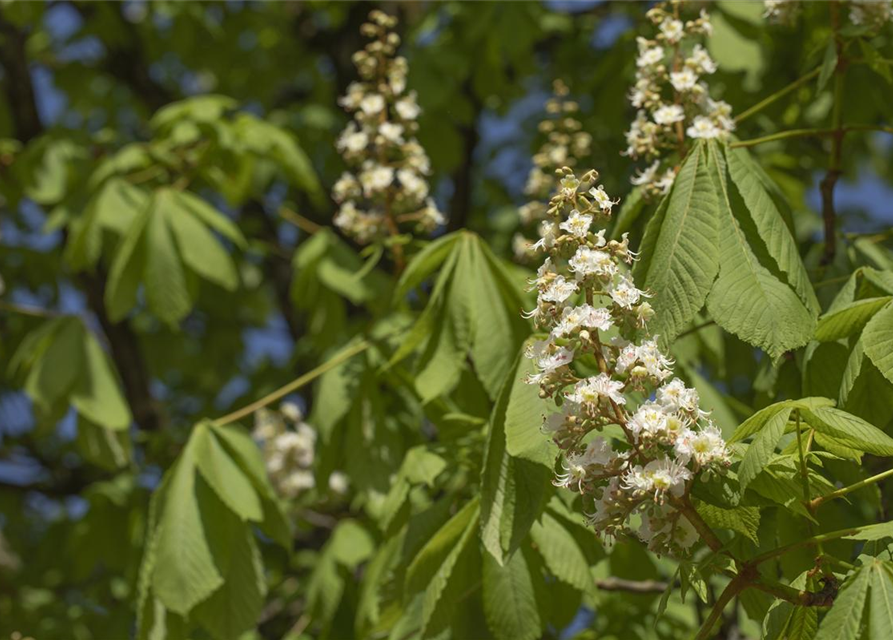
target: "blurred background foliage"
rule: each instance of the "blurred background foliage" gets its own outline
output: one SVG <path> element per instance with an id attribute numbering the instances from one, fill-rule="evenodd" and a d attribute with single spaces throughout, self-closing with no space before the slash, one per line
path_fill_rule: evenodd
<path id="1" fill-rule="evenodd" d="M 329 228 L 334 206 L 326 194 L 343 169 L 333 143 L 348 119 L 335 102 L 355 76 L 350 55 L 363 45 L 358 30 L 372 5 L 353 2 L 7 2 L 0 5 L 0 267 L 4 286 L 0 311 L 0 636 L 20 631 L 38 638 L 128 638 L 132 629 L 150 496 L 198 421 L 239 407 L 317 365 L 380 315 L 392 287 L 386 263 L 357 275 L 367 258 Z M 497 255 L 508 260 L 532 153 L 541 142 L 536 129 L 554 78 L 562 78 L 580 104 L 583 129 L 593 136 L 591 160 L 610 194 L 625 196 L 634 166 L 620 154 L 631 113 L 626 96 L 635 69 L 635 29 L 648 5 L 628 2 L 376 3 L 399 18 L 411 88 L 423 109 L 419 138 L 432 159 L 432 190 L 452 229 L 473 229 Z M 398 370 L 383 378 L 368 374 L 398 345 L 387 345 L 388 336 L 409 322 L 409 308 L 375 324 L 382 350 L 368 352 L 357 376 L 340 371 L 294 397 L 324 436 L 315 492 L 301 503 L 293 556 L 262 543 L 270 593 L 254 637 L 379 637 L 391 612 L 372 607 L 357 581 L 407 494 L 420 506 L 430 499 L 415 494 L 426 484 L 435 495 L 473 492 L 491 399 L 467 371 L 447 404 L 434 408 L 402 393 Z M 822 267 L 818 183 L 827 164 L 827 140 L 802 138 L 761 145 L 754 153 L 788 198 L 816 292 L 825 307 L 856 266 L 893 269 L 888 230 L 893 220 L 893 145 L 882 134 L 848 135 L 838 201 L 841 244 L 834 263 Z M 821 64 L 830 29 L 823 3 L 809 3 L 795 26 L 767 26 L 759 2 L 713 3 L 711 53 L 720 65 L 712 89 L 740 112 Z M 810 381 L 793 355 L 776 364 L 713 325 L 679 339 L 673 353 L 712 404 L 718 420 L 731 426 L 773 400 L 810 394 L 837 397 L 836 385 Z M 686 637 L 703 613 L 700 604 L 673 602 L 659 629 L 652 626 L 659 593 L 581 592 L 556 586 L 544 637 L 558 637 L 574 618 L 590 637 Z M 787 129 L 827 126 L 831 94 L 809 83 L 740 125 L 737 136 L 748 139 Z M 885 123 L 890 113 L 890 65 L 880 62 L 848 71 L 844 109 L 847 122 Z M 625 579 L 666 580 L 674 571 L 633 545 L 617 545 L 609 559 L 584 529 L 573 530 L 596 573 Z M 47 345 L 25 336 L 61 313 L 51 331 L 95 335 L 101 350 L 62 350 L 40 376 L 6 364 L 36 358 Z M 138 224 L 120 212 L 149 194 L 158 203 L 145 222 L 149 258 L 135 250 L 129 262 L 112 250 Z M 893 417 L 893 403 L 881 400 L 852 407 L 883 429 Z M 134 425 L 127 437 L 128 418 L 90 402 L 100 388 L 124 401 Z M 407 465 L 403 453 L 433 439 L 434 422 L 442 444 L 435 456 Z M 841 367 L 846 348 L 833 342 L 813 349 L 829 367 Z M 160 238 L 197 237 L 203 248 L 191 257 L 187 241 L 167 256 Z M 326 488 L 330 472 L 345 468 L 351 488 L 346 496 Z M 881 376 L 863 395 L 888 400 L 893 390 Z M 187 212 L 190 228 L 180 230 L 164 216 L 173 207 Z M 890 26 L 872 41 L 890 59 Z M 374 435 L 350 415 L 378 415 Z M 629 228 L 637 246 L 650 207 Z M 463 623 L 482 630 L 480 604 Z M 92 391 L 71 386 L 86 378 Z"/>

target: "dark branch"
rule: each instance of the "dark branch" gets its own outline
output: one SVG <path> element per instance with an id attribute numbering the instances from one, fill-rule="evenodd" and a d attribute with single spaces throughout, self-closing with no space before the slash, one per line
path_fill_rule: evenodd
<path id="1" fill-rule="evenodd" d="M 23 144 L 42 133 L 43 128 L 37 107 L 26 51 L 27 34 L 8 21 L 3 14 L 4 9 L 0 8 L 0 62 L 5 72 L 4 91 L 6 95 L 17 137 Z"/>

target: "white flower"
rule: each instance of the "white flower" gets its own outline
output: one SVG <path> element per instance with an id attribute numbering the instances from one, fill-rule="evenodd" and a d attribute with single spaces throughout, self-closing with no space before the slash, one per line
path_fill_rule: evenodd
<path id="1" fill-rule="evenodd" d="M 393 183 L 394 171 L 393 167 L 375 164 L 368 164 L 363 172 L 360 173 L 359 178 L 360 182 L 367 197 L 371 197 L 374 193 L 384 191 Z"/>
<path id="2" fill-rule="evenodd" d="M 679 71 L 671 72 L 670 77 L 670 81 L 674 89 L 679 92 L 684 92 L 691 91 L 696 86 L 698 79 L 697 74 L 690 68 L 687 67 Z"/>
<path id="3" fill-rule="evenodd" d="M 404 120 L 414 120 L 421 114 L 421 108 L 416 104 L 414 92 L 410 94 L 410 95 L 397 101 L 394 106 L 399 117 Z"/>
<path id="4" fill-rule="evenodd" d="M 587 304 L 575 307 L 564 307 L 561 319 L 552 331 L 552 335 L 557 338 L 563 337 L 582 327 L 604 331 L 609 331 L 613 324 L 610 313 L 607 309 L 594 307 Z"/>
<path id="5" fill-rule="evenodd" d="M 684 461 L 693 459 L 700 468 L 716 461 L 723 461 L 727 459 L 729 454 L 720 430 L 712 424 L 699 431 L 686 429 L 681 432 L 675 443 L 674 449 L 677 456 Z"/>
<path id="6" fill-rule="evenodd" d="M 605 191 L 603 186 L 601 184 L 596 188 L 591 188 L 588 193 L 593 197 L 604 213 L 610 214 L 613 206 L 616 202 L 611 200 L 607 193 Z"/>
<path id="7" fill-rule="evenodd" d="M 577 274 L 578 278 L 590 275 L 596 275 L 602 277 L 612 277 L 617 271 L 617 266 L 609 253 L 602 251 L 592 249 L 586 246 L 580 246 L 574 255 L 569 261 L 570 269 Z"/>
<path id="8" fill-rule="evenodd" d="M 661 194 L 667 194 L 675 181 L 676 173 L 672 168 L 669 168 L 660 179 L 655 182 L 654 184 Z"/>
<path id="9" fill-rule="evenodd" d="M 662 125 L 669 125 L 684 120 L 684 111 L 681 105 L 672 104 L 674 105 L 663 105 L 653 113 L 653 118 L 656 123 Z"/>
<path id="10" fill-rule="evenodd" d="M 660 25 L 660 30 L 669 44 L 674 44 L 682 38 L 684 34 L 684 24 L 679 20 L 667 17 Z"/>
<path id="11" fill-rule="evenodd" d="M 330 474 L 328 481 L 329 490 L 337 494 L 342 495 L 346 493 L 349 485 L 349 481 L 346 475 L 340 471 L 335 471 Z"/>
<path id="12" fill-rule="evenodd" d="M 361 151 L 366 148 L 369 142 L 368 136 L 365 132 L 358 130 L 356 124 L 351 121 L 336 141 L 336 147 L 343 153 L 356 153 Z"/>
<path id="13" fill-rule="evenodd" d="M 658 458 L 648 463 L 644 468 L 638 465 L 629 470 L 622 478 L 622 484 L 629 490 L 637 493 L 652 494 L 658 500 L 664 493 L 669 493 L 677 497 L 684 493 L 686 483 L 691 477 L 691 471 L 678 462 L 669 458 Z"/>
<path id="14" fill-rule="evenodd" d="M 667 415 L 660 405 L 653 403 L 644 403 L 637 410 L 628 420 L 627 426 L 632 433 L 639 438 L 644 437 L 655 437 L 666 432 L 667 426 Z"/>
<path id="15" fill-rule="evenodd" d="M 301 411 L 297 404 L 293 402 L 283 402 L 278 409 L 285 419 L 295 424 L 301 423 L 303 416 Z"/>
<path id="16" fill-rule="evenodd" d="M 671 381 L 666 383 L 657 390 L 656 395 L 657 401 L 669 411 L 674 411 L 681 410 L 690 413 L 696 413 L 700 412 L 699 405 L 699 396 L 696 390 L 692 388 L 687 388 L 680 379 L 676 378 Z"/>
<path id="17" fill-rule="evenodd" d="M 663 48 L 659 46 L 655 46 L 641 50 L 636 62 L 639 68 L 654 66 L 660 64 L 664 59 L 666 54 Z"/>
<path id="18" fill-rule="evenodd" d="M 562 303 L 566 300 L 578 290 L 578 286 L 576 282 L 566 280 L 563 276 L 559 275 L 554 278 L 540 294 L 541 301 L 558 303 Z"/>
<path id="19" fill-rule="evenodd" d="M 588 232 L 593 219 L 591 215 L 581 213 L 575 209 L 571 213 L 567 220 L 560 223 L 559 227 L 576 237 L 585 238 Z"/>
<path id="20" fill-rule="evenodd" d="M 379 127 L 379 133 L 387 140 L 396 144 L 402 144 L 403 127 L 402 125 L 390 122 L 384 122 Z"/>
<path id="21" fill-rule="evenodd" d="M 427 181 L 420 177 L 414 172 L 408 169 L 401 169 L 397 171 L 397 178 L 404 191 L 414 200 L 420 201 L 425 199 L 428 193 L 428 185 Z"/>
<path id="22" fill-rule="evenodd" d="M 686 64 L 693 67 L 699 74 L 712 74 L 717 70 L 717 66 L 704 47 L 700 44 L 696 44 L 693 49 L 690 57 L 686 60 Z"/>
<path id="23" fill-rule="evenodd" d="M 367 116 L 373 116 L 379 114 L 385 107 L 386 103 L 383 95 L 372 93 L 365 96 L 360 102 L 359 107 Z"/>
<path id="24" fill-rule="evenodd" d="M 596 408 L 601 398 L 609 399 L 617 404 L 626 404 L 626 399 L 622 393 L 623 383 L 612 379 L 605 373 L 579 381 L 574 387 L 565 397 L 574 402 Z"/>
<path id="25" fill-rule="evenodd" d="M 582 456 L 583 461 L 590 466 L 600 466 L 604 467 L 608 466 L 615 460 L 617 455 L 612 448 L 609 442 L 604 438 L 600 436 L 595 438 L 588 444 L 586 449 Z"/>
<path id="26" fill-rule="evenodd" d="M 716 138 L 720 136 L 722 132 L 709 117 L 703 116 L 696 116 L 692 124 L 686 131 L 687 135 L 692 138 Z"/>
<path id="27" fill-rule="evenodd" d="M 541 249 L 549 249 L 554 245 L 557 234 L 558 228 L 555 223 L 547 221 L 543 221 L 539 227 L 540 239 L 533 245 L 532 249 L 535 251 Z"/>
<path id="28" fill-rule="evenodd" d="M 347 93 L 338 100 L 339 105 L 350 111 L 356 110 L 359 106 L 360 102 L 365 94 L 365 88 L 363 84 L 358 82 L 351 82 L 347 88 Z"/>
<path id="29" fill-rule="evenodd" d="M 660 160 L 655 160 L 649 167 L 639 172 L 639 174 L 630 179 L 631 184 L 638 186 L 648 184 L 654 182 L 657 170 L 660 164 Z"/>
<path id="30" fill-rule="evenodd" d="M 613 283 L 608 287 L 610 296 L 617 305 L 626 309 L 630 309 L 639 302 L 640 298 L 645 294 L 635 286 L 632 280 L 624 274 L 619 277 L 619 282 Z"/>
<path id="31" fill-rule="evenodd" d="M 564 347 L 555 348 L 551 341 L 547 340 L 535 341 L 530 347 L 526 357 L 532 358 L 540 371 L 547 374 L 553 372 L 560 367 L 569 364 L 574 359 L 574 351 Z"/>

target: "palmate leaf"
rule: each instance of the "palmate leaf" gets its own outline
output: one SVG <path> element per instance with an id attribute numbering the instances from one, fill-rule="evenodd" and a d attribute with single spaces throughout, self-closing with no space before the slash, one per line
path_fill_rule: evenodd
<path id="1" fill-rule="evenodd" d="M 537 550 L 542 556 L 547 568 L 556 578 L 581 591 L 591 590 L 593 584 L 589 570 L 589 564 L 577 541 L 563 522 L 554 516 L 548 510 L 543 512 L 541 518 L 531 526 L 531 539 L 535 543 Z"/>
<path id="2" fill-rule="evenodd" d="M 812 336 L 817 310 L 810 310 L 786 281 L 792 279 L 785 270 L 792 271 L 801 288 L 808 287 L 795 265 L 789 242 L 783 239 L 762 240 L 767 232 L 783 237 L 790 232 L 780 219 L 768 225 L 764 213 L 755 215 L 737 189 L 741 183 L 751 190 L 756 189 L 754 180 L 747 181 L 740 174 L 736 183 L 730 179 L 723 147 L 711 144 L 708 163 L 711 182 L 718 196 L 720 226 L 725 231 L 719 236 L 720 254 L 719 275 L 707 299 L 707 310 L 720 326 L 748 342 L 765 350 L 774 359 L 785 351 L 805 345 Z M 741 163 L 737 164 L 739 175 L 743 170 Z M 751 193 L 751 202 L 760 201 Z M 769 248 L 774 248 L 776 255 L 771 254 Z"/>
<path id="3" fill-rule="evenodd" d="M 208 228 L 215 229 L 239 246 L 244 245 L 244 240 L 236 227 L 222 215 L 194 196 L 172 189 L 163 188 L 154 191 L 147 206 L 139 211 L 119 243 L 110 271 L 105 297 L 106 306 L 112 319 L 121 320 L 136 303 L 139 286 L 143 283 L 148 307 L 159 319 L 174 326 L 192 309 L 193 295 L 189 288 L 188 272 L 231 291 L 238 287 L 238 277 L 232 259 Z"/>
<path id="4" fill-rule="evenodd" d="M 234 427 L 203 422 L 195 426 L 187 444 L 153 497 L 152 516 L 147 534 L 148 548 L 141 570 L 141 615 L 155 625 L 174 614 L 200 624 L 216 639 L 225 640 L 237 637 L 254 626 L 261 609 L 266 589 L 263 567 L 251 524 L 255 522 L 276 541 L 290 545 L 290 536 L 277 535 L 286 524 L 265 475 L 257 467 L 257 446 L 252 444 L 254 455 L 244 445 L 251 439 Z M 148 631 L 144 637 L 154 638 Z"/>
<path id="5" fill-rule="evenodd" d="M 405 279 L 398 285 L 398 292 L 404 293 L 418 284 L 442 262 L 442 266 L 427 306 L 391 359 L 392 365 L 407 357 L 421 346 L 423 350 L 416 361 L 417 377 L 416 386 L 425 403 L 456 388 L 468 357 L 473 363 L 475 373 L 490 397 L 495 398 L 512 365 L 517 348 L 529 331 L 527 324 L 521 317 L 522 300 L 511 279 L 486 245 L 479 237 L 469 232 L 458 232 L 454 236 L 438 240 L 435 248 L 423 252 L 409 265 Z"/>
<path id="6" fill-rule="evenodd" d="M 738 474 L 740 485 L 743 491 L 768 463 L 773 456 L 778 442 L 784 433 L 788 420 L 793 409 L 790 407 L 786 407 L 770 416 L 756 435 L 745 453 L 744 457 L 738 470 Z"/>
<path id="7" fill-rule="evenodd" d="M 701 142 L 693 148 L 683 164 L 670 192 L 647 228 L 642 249 L 649 257 L 638 266 L 636 278 L 655 294 L 650 301 L 655 311 L 653 331 L 669 341 L 676 337 L 703 306 L 719 268 L 719 255 L 717 248 L 719 237 L 719 220 L 716 215 L 717 195 L 707 175 L 707 146 Z"/>
<path id="8" fill-rule="evenodd" d="M 68 316 L 48 321 L 28 335 L 12 359 L 12 369 L 26 369 L 25 390 L 39 411 L 49 416 L 60 416 L 70 405 L 75 407 L 81 417 L 102 428 L 117 431 L 123 431 L 133 422 L 129 407 L 123 396 L 114 367 L 92 332 L 87 329 L 80 318 Z"/>

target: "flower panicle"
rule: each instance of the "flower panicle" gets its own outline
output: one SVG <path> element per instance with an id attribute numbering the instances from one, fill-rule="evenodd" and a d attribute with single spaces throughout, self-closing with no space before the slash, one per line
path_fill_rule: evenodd
<path id="1" fill-rule="evenodd" d="M 673 375 L 674 362 L 660 349 L 658 336 L 650 335 L 647 325 L 655 313 L 648 300 L 651 294 L 637 287 L 629 269 L 636 259 L 625 234 L 620 240 L 606 238 L 604 226 L 617 202 L 598 183 L 598 173 L 590 170 L 579 177 L 569 166 L 556 171 L 556 187 L 547 207 L 546 229 L 536 249 L 547 254 L 530 287 L 537 292 L 537 307 L 526 313 L 548 336 L 531 344 L 526 353 L 536 368 L 526 382 L 538 385 L 541 398 L 554 398 L 562 411 L 544 417 L 543 430 L 562 450 L 562 469 L 553 483 L 581 494 L 593 507 L 587 518 L 597 532 L 608 539 L 630 531 L 630 519 L 638 514 L 641 523 L 636 533 L 655 551 L 682 554 L 698 539 L 692 526 L 675 506 L 700 473 L 720 473 L 730 464 L 728 447 L 707 413 L 700 408 L 698 392 Z"/>
<path id="2" fill-rule="evenodd" d="M 429 193 L 430 160 L 416 138 L 421 111 L 414 91 L 406 92 L 407 60 L 396 53 L 401 40 L 394 31 L 396 19 L 378 10 L 373 10 L 360 32 L 371 40 L 365 48 L 355 53 L 353 59 L 360 79 L 350 84 L 339 104 L 353 117 L 336 141 L 336 146 L 349 168 L 333 186 L 332 195 L 339 207 L 333 221 L 338 228 L 361 244 L 378 241 L 397 232 L 401 225 L 411 225 L 416 233 L 429 233 L 446 221 Z"/>
<path id="3" fill-rule="evenodd" d="M 522 227 L 535 227 L 526 233 L 518 232 L 513 239 L 513 248 L 517 259 L 527 262 L 534 260 L 536 255 L 533 247 L 535 241 L 529 237 L 537 232 L 536 226 L 547 218 L 547 201 L 556 184 L 556 170 L 566 166 L 573 168 L 591 153 L 592 136 L 582 129 L 582 124 L 579 119 L 579 104 L 570 97 L 570 90 L 562 80 L 555 80 L 553 84 L 553 95 L 545 104 L 546 118 L 539 123 L 538 130 L 546 138 L 533 158 L 533 166 L 530 171 L 523 192 L 532 200 L 518 209 Z"/>
<path id="4" fill-rule="evenodd" d="M 636 81 L 629 94 L 629 99 L 637 114 L 626 134 L 627 147 L 623 154 L 635 160 L 644 159 L 650 163 L 631 179 L 632 185 L 641 186 L 646 196 L 651 197 L 667 194 L 674 181 L 676 169 L 667 161 L 667 156 L 673 153 L 683 156 L 688 139 L 727 137 L 734 127 L 730 106 L 726 102 L 711 99 L 706 78 L 717 71 L 717 65 L 705 47 L 706 39 L 712 35 L 713 29 L 707 12 L 703 8 L 697 16 L 685 21 L 681 17 L 683 2 L 661 3 L 646 13 L 656 31 L 651 38 L 637 37 Z"/>

